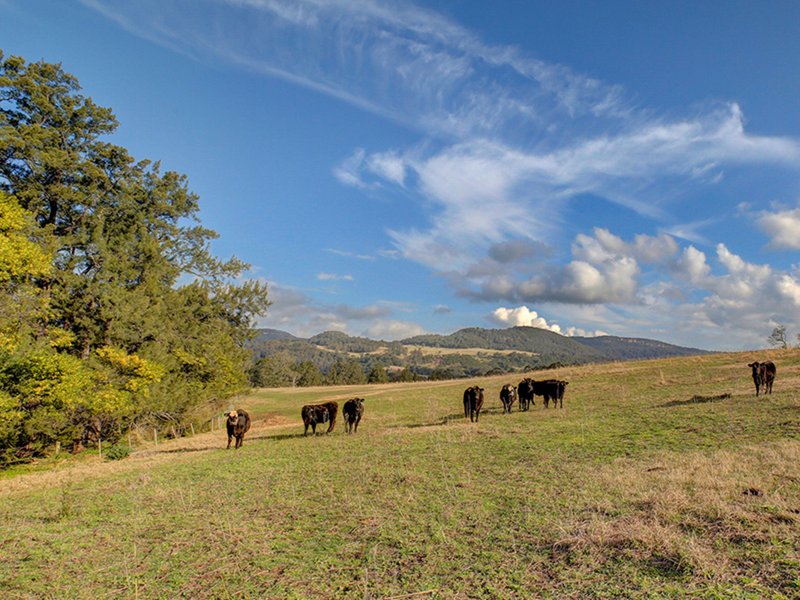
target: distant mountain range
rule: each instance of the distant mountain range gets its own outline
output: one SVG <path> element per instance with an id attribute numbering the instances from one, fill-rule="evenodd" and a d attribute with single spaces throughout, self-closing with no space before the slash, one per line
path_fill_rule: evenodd
<path id="1" fill-rule="evenodd" d="M 251 346 L 256 359 L 279 354 L 294 362 L 312 361 L 325 373 L 336 361 L 357 360 L 366 370 L 377 364 L 388 368 L 408 368 L 421 376 L 461 377 L 539 369 L 557 365 L 594 363 L 705 354 L 706 350 L 676 346 L 655 340 L 612 336 L 586 337 L 568 337 L 535 327 L 515 327 L 504 329 L 489 329 L 473 327 L 459 330 L 449 335 L 422 335 L 391 342 L 351 336 L 341 332 L 328 331 L 306 339 L 276 329 L 258 329 Z"/>

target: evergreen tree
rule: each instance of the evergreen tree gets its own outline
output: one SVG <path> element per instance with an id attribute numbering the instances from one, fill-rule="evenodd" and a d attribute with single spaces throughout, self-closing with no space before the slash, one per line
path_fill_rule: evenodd
<path id="1" fill-rule="evenodd" d="M 209 244 L 216 234 L 198 224 L 198 200 L 183 175 L 162 170 L 157 162 L 135 161 L 126 150 L 107 141 L 118 125 L 112 112 L 80 94 L 79 82 L 59 66 L 42 62 L 32 63 L 0 54 L 0 302 L 0 408 L 7 408 L 17 425 L 3 425 L 0 442 L 19 456 L 38 453 L 55 441 L 69 441 L 81 430 L 105 428 L 116 431 L 138 420 L 175 423 L 191 418 L 245 387 L 248 355 L 244 347 L 252 319 L 268 307 L 266 286 L 256 283 L 232 284 L 248 267 L 237 259 L 221 261 L 210 255 Z M 192 275 L 193 284 L 178 285 L 180 275 Z"/>
<path id="2" fill-rule="evenodd" d="M 376 365 L 372 367 L 368 376 L 368 383 L 372 384 L 379 383 L 387 383 L 389 380 L 388 376 L 384 367 L 380 365 Z"/>
<path id="3" fill-rule="evenodd" d="M 271 356 L 262 358 L 256 362 L 251 372 L 251 382 L 254 387 L 293 387 L 297 382 L 299 375 L 295 369 L 293 361 L 291 357 L 288 353 L 278 353 Z"/>
<path id="4" fill-rule="evenodd" d="M 302 361 L 296 365 L 295 370 L 298 374 L 297 385 L 303 387 L 319 386 L 325 382 L 322 373 L 315 363 L 308 361 Z"/>
<path id="5" fill-rule="evenodd" d="M 366 377 L 362 368 L 356 360 L 352 359 L 347 359 L 336 361 L 329 371 L 326 377 L 326 383 L 333 385 L 342 385 L 361 384 L 366 383 Z"/>

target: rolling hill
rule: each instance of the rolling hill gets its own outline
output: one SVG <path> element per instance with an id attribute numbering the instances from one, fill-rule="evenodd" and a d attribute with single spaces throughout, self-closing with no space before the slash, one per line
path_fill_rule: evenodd
<path id="1" fill-rule="evenodd" d="M 256 359 L 280 354 L 294 363 L 309 361 L 325 372 L 337 361 L 357 360 L 365 370 L 377 365 L 385 367 L 408 368 L 423 377 L 455 377 L 476 376 L 491 372 L 509 372 L 529 370 L 557 364 L 581 364 L 705 354 L 706 350 L 676 346 L 655 340 L 611 336 L 593 337 L 568 337 L 535 327 L 513 327 L 505 329 L 493 329 L 473 327 L 459 330 L 449 335 L 427 334 L 392 342 L 351 336 L 341 332 L 329 331 L 304 339 L 276 330 L 261 330 L 251 345 Z"/>

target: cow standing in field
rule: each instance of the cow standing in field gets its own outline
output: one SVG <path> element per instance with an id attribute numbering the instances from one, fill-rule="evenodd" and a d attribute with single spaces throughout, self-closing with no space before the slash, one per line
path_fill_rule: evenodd
<path id="1" fill-rule="evenodd" d="M 471 422 L 478 422 L 480 413 L 484 399 L 483 393 L 484 389 L 477 386 L 472 386 L 472 387 L 465 389 L 463 396 L 465 419 L 469 416 Z"/>
<path id="2" fill-rule="evenodd" d="M 227 416 L 226 427 L 228 439 L 226 450 L 230 448 L 231 442 L 235 438 L 235 450 L 242 446 L 245 433 L 249 430 L 251 421 L 248 413 L 240 408 L 238 410 L 230 411 Z"/>
<path id="3" fill-rule="evenodd" d="M 757 397 L 763 386 L 764 394 L 768 393 L 771 394 L 773 384 L 776 374 L 776 365 L 771 361 L 766 361 L 762 363 L 756 361 L 747 365 L 752 368 L 752 376 L 756 391 Z"/>
<path id="4" fill-rule="evenodd" d="M 518 384 L 517 391 L 520 411 L 527 411 L 530 405 L 535 405 L 534 396 L 534 381 L 529 378 L 525 378 Z"/>
<path id="5" fill-rule="evenodd" d="M 557 380 L 557 395 L 553 399 L 553 405 L 555 409 L 558 402 L 559 407 L 563 409 L 563 399 L 565 392 L 566 387 L 569 382 L 561 380 Z"/>
<path id="6" fill-rule="evenodd" d="M 307 435 L 308 426 L 312 427 L 312 435 L 316 433 L 316 425 L 327 422 L 329 423 L 326 433 L 330 433 L 334 428 L 338 412 L 338 404 L 334 401 L 320 404 L 303 406 L 301 410 L 301 415 L 304 425 L 304 435 Z"/>
<path id="7" fill-rule="evenodd" d="M 352 398 L 354 399 L 347 400 L 343 406 L 342 412 L 344 420 L 345 433 L 352 433 L 357 432 L 358 425 L 363 415 L 364 409 L 364 398 Z"/>
<path id="8" fill-rule="evenodd" d="M 512 405 L 517 399 L 517 388 L 511 384 L 505 384 L 500 391 L 500 399 L 503 405 L 504 414 L 510 414 Z"/>
<path id="9" fill-rule="evenodd" d="M 543 396 L 545 408 L 549 408 L 549 404 L 552 399 L 554 408 L 563 407 L 563 398 L 566 386 L 569 382 L 551 379 L 550 380 L 534 381 L 534 394 Z"/>

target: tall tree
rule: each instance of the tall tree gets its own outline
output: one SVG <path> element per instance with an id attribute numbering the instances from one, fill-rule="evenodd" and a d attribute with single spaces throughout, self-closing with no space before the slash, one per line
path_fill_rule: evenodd
<path id="1" fill-rule="evenodd" d="M 0 269 L 9 273 L 0 301 L 0 307 L 13 302 L 16 296 L 32 298 L 25 323 L 0 322 L 10 342 L 5 348 L 6 379 L 0 378 L 0 393 L 6 394 L 5 404 L 36 406 L 36 398 L 23 399 L 28 388 L 11 385 L 11 372 L 25 373 L 31 357 L 41 355 L 66 372 L 79 372 L 83 387 L 71 384 L 75 397 L 89 390 L 108 399 L 118 390 L 115 402 L 57 403 L 55 410 L 71 422 L 113 418 L 129 423 L 142 418 L 178 422 L 246 386 L 247 352 L 243 349 L 253 317 L 264 312 L 269 304 L 266 285 L 253 282 L 233 284 L 249 266 L 234 258 L 222 262 L 211 254 L 208 246 L 216 234 L 198 223 L 198 197 L 189 190 L 186 176 L 161 169 L 159 162 L 135 161 L 125 149 L 107 141 L 118 125 L 113 113 L 81 94 L 77 79 L 55 64 L 33 63 L 0 53 L 0 208 L 23 224 L 0 230 L 4 238 L 33 243 L 48 260 L 48 269 L 38 268 L 42 257 L 27 253 L 25 244 L 10 245 L 6 262 L 0 250 Z M 180 276 L 191 276 L 191 284 L 180 285 Z"/>
<path id="2" fill-rule="evenodd" d="M 787 329 L 785 325 L 777 325 L 773 330 L 767 340 L 769 344 L 775 347 L 782 348 L 788 348 L 787 335 Z"/>

